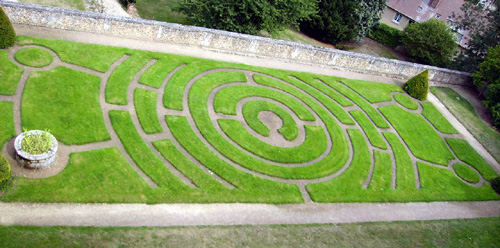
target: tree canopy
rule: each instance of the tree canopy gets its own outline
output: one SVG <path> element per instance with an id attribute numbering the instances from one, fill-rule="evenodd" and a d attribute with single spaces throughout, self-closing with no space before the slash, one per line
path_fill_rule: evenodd
<path id="1" fill-rule="evenodd" d="M 357 25 L 358 31 L 356 39 L 359 40 L 367 36 L 371 29 L 378 23 L 381 18 L 383 13 L 386 6 L 386 0 L 358 0 L 359 6 L 355 12 L 355 16 L 357 20 Z"/>
<path id="2" fill-rule="evenodd" d="M 457 16 L 453 16 L 457 22 L 457 28 L 468 30 L 471 38 L 467 44 L 467 49 L 456 57 L 451 67 L 454 69 L 471 72 L 478 70 L 480 64 L 486 56 L 489 49 L 494 47 L 500 44 L 500 0 L 486 1 L 486 2 L 475 0 L 466 0 L 461 9 L 464 14 Z"/>
<path id="3" fill-rule="evenodd" d="M 473 81 L 475 85 L 484 89 L 483 91 L 486 91 L 485 95 L 486 99 L 483 103 L 486 109 L 487 109 L 491 112 L 494 125 L 500 128 L 500 45 L 497 46 L 489 50 L 485 59 L 480 65 L 478 71 L 474 72 L 473 77 Z"/>
<path id="4" fill-rule="evenodd" d="M 450 63 L 456 47 L 455 37 L 451 29 L 442 21 L 433 18 L 421 23 L 414 22 L 408 25 L 403 32 L 403 44 L 408 55 L 417 61 L 417 62 L 435 66 L 444 67 Z"/>
<path id="5" fill-rule="evenodd" d="M 356 37 L 357 33 L 356 23 L 357 21 L 354 15 L 353 15 L 359 6 L 358 1 L 338 0 L 319 0 L 319 11 L 316 15 L 312 16 L 310 20 L 302 23 L 300 27 L 302 31 L 312 37 L 322 41 L 334 44 L 339 42 L 352 40 Z"/>
<path id="6" fill-rule="evenodd" d="M 177 10 L 186 15 L 191 22 L 199 26 L 250 34 L 256 34 L 262 31 L 274 32 L 290 25 L 294 26 L 298 26 L 299 22 L 307 19 L 313 14 L 317 13 L 317 0 L 250 0 L 230 1 L 208 0 L 182 0 Z"/>
<path id="7" fill-rule="evenodd" d="M 16 44 L 16 34 L 11 22 L 10 21 L 8 17 L 5 13 L 1 7 L 0 8 L 0 49 L 2 49 L 10 47 Z"/>
<path id="8" fill-rule="evenodd" d="M 386 0 L 320 0 L 317 14 L 312 16 L 310 20 L 304 22 L 300 25 L 301 31 L 319 40 L 330 43 L 335 44 L 342 41 L 350 41 L 356 39 L 363 39 L 380 19 L 386 4 Z"/>

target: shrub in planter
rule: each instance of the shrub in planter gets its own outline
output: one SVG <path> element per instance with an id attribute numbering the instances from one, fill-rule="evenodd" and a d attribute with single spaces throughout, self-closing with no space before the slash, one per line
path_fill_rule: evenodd
<path id="1" fill-rule="evenodd" d="M 7 159 L 1 153 L 0 156 L 0 190 L 7 186 L 11 177 L 11 167 Z"/>
<path id="2" fill-rule="evenodd" d="M 421 73 L 415 76 L 406 82 L 403 87 L 406 92 L 411 96 L 419 100 L 426 100 L 429 88 L 428 77 L 428 70 L 426 70 Z"/>
<path id="3" fill-rule="evenodd" d="M 55 160 L 56 154 L 58 149 L 58 145 L 57 141 L 54 136 L 46 131 L 36 130 L 30 130 L 22 133 L 17 136 L 14 142 L 14 148 L 16 152 L 16 159 L 21 166 L 32 169 L 43 169 L 49 167 Z"/>
<path id="4" fill-rule="evenodd" d="M 13 27 L 8 17 L 5 13 L 1 7 L 0 8 L 0 49 L 2 49 L 10 47 L 14 45 L 16 41 L 16 35 Z"/>
<path id="5" fill-rule="evenodd" d="M 496 193 L 500 194 L 500 177 L 497 177 L 491 181 L 491 186 Z"/>
<path id="6" fill-rule="evenodd" d="M 22 139 L 21 144 L 22 150 L 27 153 L 34 155 L 42 154 L 49 151 L 51 149 L 53 141 L 51 136 L 49 132 L 47 131 L 43 131 L 45 132 L 39 132 L 27 135 Z M 24 131 L 27 132 L 27 130 Z"/>

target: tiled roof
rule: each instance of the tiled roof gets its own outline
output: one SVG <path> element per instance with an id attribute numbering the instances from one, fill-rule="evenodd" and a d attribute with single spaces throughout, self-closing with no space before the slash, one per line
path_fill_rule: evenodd
<path id="1" fill-rule="evenodd" d="M 419 22 L 425 21 L 433 17 L 444 20 L 452 16 L 453 12 L 454 12 L 458 15 L 462 13 L 460 9 L 465 0 L 388 0 L 387 5 L 391 8 L 399 12 L 413 20 Z"/>

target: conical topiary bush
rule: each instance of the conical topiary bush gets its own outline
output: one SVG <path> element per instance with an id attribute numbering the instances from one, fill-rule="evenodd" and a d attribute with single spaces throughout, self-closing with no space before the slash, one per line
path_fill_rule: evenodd
<path id="1" fill-rule="evenodd" d="M 426 100 L 427 98 L 429 88 L 428 77 L 428 70 L 426 70 L 421 73 L 408 80 L 404 85 L 404 90 L 411 96 L 419 100 Z"/>
<path id="2" fill-rule="evenodd" d="M 16 35 L 13 27 L 8 17 L 5 13 L 1 7 L 0 8 L 0 49 L 2 49 L 10 47 L 14 45 L 16 41 Z"/>

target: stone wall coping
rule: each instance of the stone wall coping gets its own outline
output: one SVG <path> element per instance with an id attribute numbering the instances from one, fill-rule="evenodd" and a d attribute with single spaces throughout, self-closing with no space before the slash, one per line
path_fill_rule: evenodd
<path id="1" fill-rule="evenodd" d="M 33 11 L 55 13 L 67 16 L 90 18 L 98 20 L 103 20 L 114 21 L 124 23 L 137 24 L 155 27 L 163 27 L 170 30 L 176 30 L 191 33 L 203 33 L 209 35 L 225 36 L 232 39 L 246 41 L 256 41 L 281 47 L 291 47 L 299 49 L 329 54 L 333 56 L 339 55 L 368 61 L 369 64 L 378 63 L 393 64 L 409 68 L 418 69 L 422 71 L 428 69 L 432 75 L 438 72 L 446 74 L 452 74 L 464 78 L 468 78 L 472 75 L 470 73 L 432 66 L 374 56 L 329 48 L 320 47 L 288 41 L 278 40 L 270 38 L 237 33 L 226 31 L 186 25 L 173 23 L 162 22 L 158 21 L 112 15 L 85 11 L 30 4 L 0 0 L 0 6 L 4 7 L 8 7 L 26 9 Z M 279 59 L 286 59 L 308 63 L 317 64 L 324 66 L 336 66 L 334 65 L 292 58 L 284 56 L 279 57 L 275 57 Z M 222 52 L 231 50 L 223 48 L 198 44 L 202 47 L 223 50 Z M 247 54 L 270 57 L 264 53 L 252 52 L 248 51 Z M 405 77 L 405 75 L 398 75 L 394 74 L 393 77 Z M 354 68 L 344 68 L 355 71 L 360 69 Z M 243 53 L 240 51 L 232 51 L 238 53 Z M 158 41 L 161 42 L 169 42 L 167 41 Z M 383 71 L 379 73 L 385 74 Z M 365 72 L 370 73 L 371 71 Z"/>

